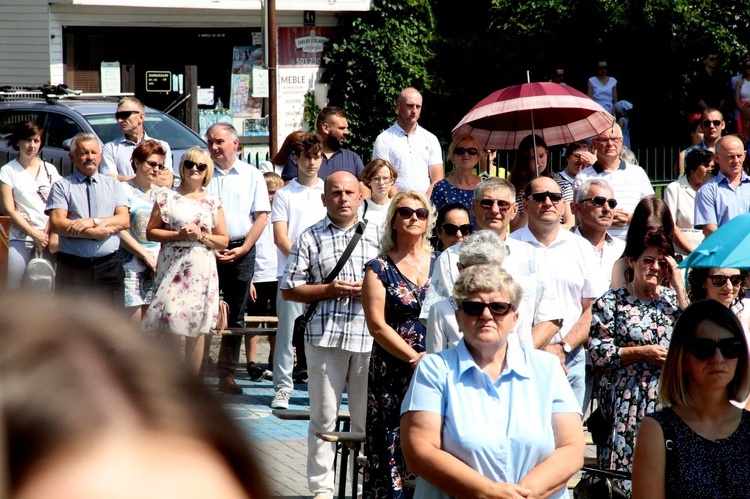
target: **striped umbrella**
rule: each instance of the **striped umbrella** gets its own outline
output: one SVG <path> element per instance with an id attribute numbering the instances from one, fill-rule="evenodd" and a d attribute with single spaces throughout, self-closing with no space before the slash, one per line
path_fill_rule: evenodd
<path id="1" fill-rule="evenodd" d="M 598 104 L 582 93 L 566 85 L 540 82 L 516 85 L 494 92 L 474 106 L 452 131 L 453 138 L 464 133 L 473 137 L 481 148 L 493 150 L 505 150 L 516 149 L 523 138 L 532 134 L 542 136 L 548 145 L 565 144 L 595 136 L 613 126 L 615 119 Z"/>

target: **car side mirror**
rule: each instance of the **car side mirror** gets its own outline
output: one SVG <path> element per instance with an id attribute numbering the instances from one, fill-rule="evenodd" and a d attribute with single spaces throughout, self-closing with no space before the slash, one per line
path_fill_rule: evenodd
<path id="1" fill-rule="evenodd" d="M 72 141 L 72 137 L 68 139 L 64 140 L 62 144 L 62 148 L 66 151 L 70 151 L 70 146 Z"/>

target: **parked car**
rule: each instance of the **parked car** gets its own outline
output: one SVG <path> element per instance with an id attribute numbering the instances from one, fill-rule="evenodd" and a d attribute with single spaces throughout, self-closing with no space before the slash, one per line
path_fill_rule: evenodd
<path id="1" fill-rule="evenodd" d="M 18 153 L 7 145 L 7 140 L 16 125 L 21 122 L 32 120 L 40 124 L 45 131 L 44 145 L 39 155 L 45 160 L 55 165 L 63 176 L 72 172 L 72 167 L 65 141 L 82 132 L 95 133 L 104 144 L 122 135 L 114 115 L 117 105 L 116 101 L 60 99 L 48 104 L 43 98 L 35 99 L 16 99 L 3 101 L 0 96 L 0 166 L 15 158 Z M 185 151 L 191 147 L 196 146 L 207 149 L 207 145 L 201 137 L 176 119 L 160 111 L 147 107 L 144 128 L 148 136 L 166 141 L 172 149 L 173 163 L 176 167 Z"/>

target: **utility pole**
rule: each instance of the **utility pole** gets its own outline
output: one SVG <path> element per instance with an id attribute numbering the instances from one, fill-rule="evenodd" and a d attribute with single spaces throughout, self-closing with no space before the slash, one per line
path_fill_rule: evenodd
<path id="1" fill-rule="evenodd" d="M 277 105 L 277 33 L 276 0 L 265 0 L 265 15 L 266 45 L 265 50 L 269 81 L 269 148 L 270 156 L 273 157 L 278 150 L 277 130 L 278 126 Z"/>

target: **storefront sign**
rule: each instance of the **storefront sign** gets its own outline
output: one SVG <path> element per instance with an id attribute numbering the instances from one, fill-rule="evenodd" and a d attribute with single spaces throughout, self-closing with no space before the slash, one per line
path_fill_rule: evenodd
<path id="1" fill-rule="evenodd" d="M 157 92 L 170 93 L 172 86 L 172 76 L 170 71 L 146 71 L 146 92 Z"/>
<path id="2" fill-rule="evenodd" d="M 121 92 L 121 85 L 120 62 L 102 62 L 100 68 L 100 92 L 106 94 L 116 94 Z"/>
<path id="3" fill-rule="evenodd" d="M 334 32 L 332 27 L 280 27 L 278 35 L 278 67 L 317 67 L 321 65 L 326 45 L 330 40 Z"/>
<path id="4" fill-rule="evenodd" d="M 291 132 L 302 129 L 307 130 L 307 126 L 304 121 L 304 115 L 305 95 L 313 90 L 322 70 L 318 68 L 278 68 L 277 121 L 277 134 L 278 144 L 282 144 L 284 140 Z"/>
<path id="5" fill-rule="evenodd" d="M 252 73 L 252 96 L 255 98 L 269 98 L 268 70 L 259 66 L 253 66 Z"/>
<path id="6" fill-rule="evenodd" d="M 312 27 L 316 25 L 315 24 L 316 20 L 315 11 L 312 11 L 307 10 L 303 11 L 303 25 L 307 27 L 308 26 Z"/>

